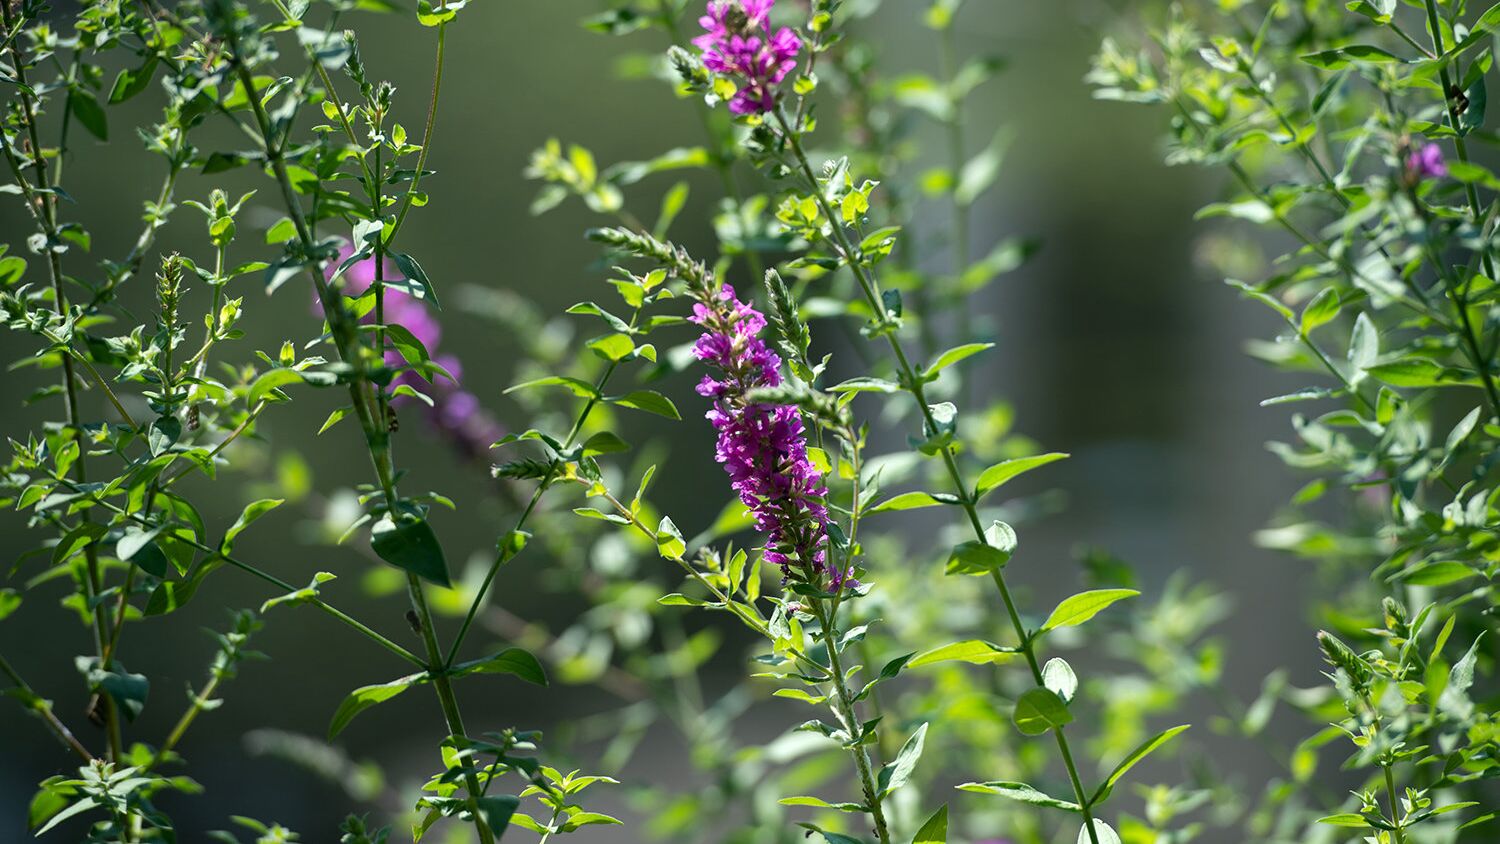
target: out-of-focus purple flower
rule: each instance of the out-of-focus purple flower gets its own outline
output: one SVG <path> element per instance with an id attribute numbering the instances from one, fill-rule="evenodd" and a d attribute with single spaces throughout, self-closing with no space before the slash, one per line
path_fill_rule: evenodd
<path id="1" fill-rule="evenodd" d="M 1447 177 L 1449 171 L 1440 145 L 1433 143 L 1425 143 L 1411 151 L 1406 158 L 1405 165 L 1408 177 L 1414 182 L 1430 178 L 1435 179 Z"/>
<path id="2" fill-rule="evenodd" d="M 428 423 L 466 458 L 486 459 L 491 444 L 503 434 L 503 428 L 481 407 L 477 396 L 459 386 L 463 367 L 455 356 L 438 354 L 438 347 L 443 335 L 442 327 L 435 314 L 426 304 L 397 288 L 387 287 L 383 307 L 385 323 L 403 326 L 427 348 L 434 361 L 453 376 L 452 382 L 440 376 L 431 384 L 426 384 L 421 376 L 406 368 L 391 381 L 390 389 L 405 384 L 431 397 L 434 405 L 424 413 Z M 351 296 L 361 296 L 375 281 L 375 260 L 370 258 L 350 266 L 342 275 L 342 293 Z M 393 348 L 384 353 L 385 364 L 393 369 L 406 367 L 405 359 Z M 392 398 L 393 405 L 404 406 L 417 401 L 409 396 L 397 395 Z M 346 247 L 337 260 L 329 265 L 328 274 L 353 253 Z M 395 268 L 388 263 L 382 275 L 386 278 L 398 277 Z M 373 311 L 365 317 L 365 322 L 374 322 Z"/>
<path id="3" fill-rule="evenodd" d="M 702 50 L 704 66 L 710 71 L 729 78 L 737 84 L 737 90 L 730 102 L 730 110 L 737 114 L 763 114 L 772 110 L 776 103 L 776 88 L 796 66 L 802 42 L 794 30 L 783 26 L 773 34 L 769 32 L 768 19 L 775 0 L 711 0 L 700 22 L 706 33 L 693 39 L 693 44 Z"/>
<path id="4" fill-rule="evenodd" d="M 757 529 L 766 535 L 764 558 L 787 569 L 797 564 L 827 578 L 829 587 L 838 589 L 848 581 L 847 572 L 829 569 L 824 545 L 828 522 L 822 475 L 808 458 L 805 429 L 797 407 L 749 402 L 748 395 L 753 389 L 781 385 L 780 359 L 758 335 L 767 322 L 752 306 L 737 299 L 732 288 L 726 284 L 696 303 L 691 320 L 705 330 L 693 348 L 696 357 L 718 371 L 703 377 L 696 391 L 714 402 L 707 416 L 718 432 L 716 457 L 731 477 L 732 486 L 754 518 Z"/>

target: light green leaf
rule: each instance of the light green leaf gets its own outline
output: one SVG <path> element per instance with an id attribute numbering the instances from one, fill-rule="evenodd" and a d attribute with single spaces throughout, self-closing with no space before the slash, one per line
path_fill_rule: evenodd
<path id="1" fill-rule="evenodd" d="M 945 503 L 927 492 L 914 491 L 900 494 L 884 501 L 874 507 L 864 511 L 865 515 L 888 511 L 898 511 L 938 506 Z"/>
<path id="2" fill-rule="evenodd" d="M 981 474 L 976 483 L 976 498 L 980 498 L 1012 479 L 1032 470 L 1070 456 L 1065 453 L 1048 453 L 1046 454 L 1008 460 L 992 465 Z"/>
<path id="3" fill-rule="evenodd" d="M 1044 688 L 1033 688 L 1022 694 L 1017 701 L 1013 714 L 1013 721 L 1020 732 L 1028 736 L 1036 736 L 1071 722 L 1073 718 L 1065 703 L 1056 693 Z"/>
<path id="4" fill-rule="evenodd" d="M 1133 767 L 1148 755 L 1165 744 L 1190 727 L 1190 725 L 1180 725 L 1161 732 L 1144 742 L 1123 759 L 1100 785 L 1089 805 L 1097 805 L 1107 799 L 1115 784 Z"/>
<path id="5" fill-rule="evenodd" d="M 948 828 L 948 807 L 944 803 L 922 826 L 915 835 L 912 844 L 946 844 Z"/>
<path id="6" fill-rule="evenodd" d="M 1077 812 L 1081 810 L 1077 803 L 1056 798 L 1046 794 L 1025 783 L 1006 781 L 994 781 L 981 783 L 970 782 L 957 787 L 961 790 L 978 793 L 999 795 L 1019 802 L 1056 808 L 1071 812 Z"/>
<path id="7" fill-rule="evenodd" d="M 924 378 L 931 379 L 944 369 L 974 355 L 994 347 L 995 343 L 971 343 L 949 349 L 940 355 L 925 371 Z"/>
<path id="8" fill-rule="evenodd" d="M 1017 653 L 1014 649 L 1005 647 L 987 641 L 975 639 L 951 643 L 916 654 L 905 666 L 913 668 L 942 662 L 959 661 L 975 664 L 993 664 L 1007 662 L 1015 658 Z"/>
<path id="9" fill-rule="evenodd" d="M 1138 595 L 1140 591 L 1129 589 L 1103 589 L 1088 591 L 1073 595 L 1061 602 L 1053 611 L 1041 629 L 1045 631 L 1065 626 L 1074 626 L 1084 623 L 1115 602 Z"/>

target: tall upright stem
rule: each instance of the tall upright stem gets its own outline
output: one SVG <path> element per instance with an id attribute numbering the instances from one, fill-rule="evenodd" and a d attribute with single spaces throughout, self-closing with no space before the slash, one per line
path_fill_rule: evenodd
<path id="1" fill-rule="evenodd" d="M 857 280 L 868 303 L 876 315 L 885 312 L 878 282 L 859 262 L 859 255 L 839 222 L 840 216 L 830 205 L 819 187 L 815 171 L 808 160 L 798 138 L 778 108 L 773 114 L 823 214 L 829 221 L 837 246 Z M 923 383 L 907 357 L 900 341 L 893 330 L 884 333 L 897 364 L 902 384 L 915 400 L 928 430 L 937 430 L 938 426 L 927 403 Z M 1034 641 L 1026 629 L 1012 599 L 1003 574 L 995 569 L 993 579 L 1000 593 L 1018 641 L 1038 687 L 1044 687 L 1041 669 L 1035 653 Z M 944 447 L 940 453 L 961 505 L 978 541 L 988 543 L 969 485 L 965 480 L 951 447 Z M 1053 732 L 1075 793 L 1090 844 L 1099 844 L 1088 795 L 1083 786 L 1062 728 L 1058 726 Z"/>
<path id="2" fill-rule="evenodd" d="M 9 45 L 22 104 L 20 114 L 26 130 L 39 191 L 26 190 L 28 204 L 46 239 L 45 249 L 55 312 L 61 318 L 66 319 L 68 306 L 59 254 L 55 247 L 58 240 L 56 196 L 53 192 L 38 131 L 36 103 L 28 83 L 25 59 L 16 38 Z M 109 670 L 106 662 L 109 621 L 107 607 L 97 597 L 102 590 L 102 578 L 96 545 L 91 541 L 84 548 L 86 571 L 82 579 L 88 606 L 92 607 L 91 628 L 101 670 Z M 86 458 L 88 449 L 83 445 L 77 386 L 71 354 L 63 353 L 61 357 L 63 374 L 62 381 L 68 431 L 80 445 L 80 452 L 74 463 L 74 476 L 79 484 L 87 484 Z M 102 692 L 99 699 L 108 740 L 110 760 L 119 759 L 123 745 L 119 716 L 112 697 Z M 17 25 L 10 3 L 0 1 L 0 20 L 8 33 Z M 86 523 L 92 521 L 92 514 L 85 509 L 79 517 Z"/>
<path id="3" fill-rule="evenodd" d="M 864 744 L 860 742 L 858 734 L 861 724 L 856 712 L 851 693 L 847 686 L 842 666 L 837 633 L 833 620 L 823 599 L 815 599 L 811 602 L 823 634 L 824 643 L 828 652 L 832 683 L 838 705 L 838 714 L 849 736 L 850 752 L 854 759 L 864 797 L 874 825 L 877 837 L 882 844 L 890 844 L 891 837 L 883 810 L 883 800 Z"/>
<path id="4" fill-rule="evenodd" d="M 254 79 L 241 54 L 237 36 L 231 23 L 226 32 L 229 59 L 240 82 L 244 87 L 260 131 L 261 141 L 305 255 L 313 255 L 315 244 L 312 231 L 302 211 L 288 173 L 281 149 L 274 144 L 270 121 L 254 83 Z M 427 666 L 451 736 L 460 748 L 467 747 L 468 739 L 431 621 L 431 616 L 420 583 L 414 575 L 409 575 L 409 595 L 420 625 L 427 658 Z M 365 377 L 355 377 L 349 384 L 352 403 L 364 434 L 373 465 L 389 511 L 394 516 L 398 510 L 399 499 L 396 493 L 388 432 L 382 421 L 375 419 L 369 399 L 370 381 Z M 319 263 L 315 262 L 308 269 L 341 360 L 361 367 L 357 333 L 348 323 L 348 317 L 324 278 Z M 480 809 L 478 798 L 484 793 L 473 770 L 466 770 L 464 776 L 470 811 L 482 844 L 493 844 L 495 837 Z M 429 118 L 429 132 L 436 107 L 434 102 Z M 379 217 L 380 210 L 378 206 L 373 211 Z"/>

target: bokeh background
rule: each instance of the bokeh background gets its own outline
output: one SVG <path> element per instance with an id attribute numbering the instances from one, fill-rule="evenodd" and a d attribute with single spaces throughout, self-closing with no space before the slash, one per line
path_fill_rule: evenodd
<path id="1" fill-rule="evenodd" d="M 1214 174 L 1162 165 L 1161 113 L 1092 100 L 1082 78 L 1099 37 L 1132 9 L 1100 2 L 1004 3 L 969 2 L 956 36 L 960 53 L 1002 51 L 1010 68 L 972 100 L 970 149 L 977 149 L 1001 123 L 1017 130 L 997 188 L 975 207 L 972 231 L 976 254 L 1013 233 L 1038 238 L 1043 247 L 1032 261 L 976 297 L 972 308 L 994 322 L 999 348 L 974 369 L 977 390 L 1013 400 L 1019 430 L 1074 457 L 1025 482 L 1022 492 L 1058 489 L 1066 509 L 1027 528 L 1013 576 L 1025 589 L 1052 596 L 1071 579 L 1075 547 L 1104 546 L 1139 565 L 1148 592 L 1181 568 L 1233 595 L 1236 614 L 1219 629 L 1232 646 L 1231 690 L 1251 697 L 1268 670 L 1287 665 L 1294 683 L 1312 685 L 1319 669 L 1297 591 L 1310 575 L 1293 559 L 1253 547 L 1251 536 L 1299 484 L 1261 444 L 1285 431 L 1288 410 L 1257 405 L 1287 385 L 1242 352 L 1246 340 L 1269 333 L 1261 309 L 1246 305 L 1197 259 L 1220 232 L 1191 215 L 1220 190 Z M 596 250 L 580 234 L 598 219 L 574 202 L 538 219 L 527 212 L 537 186 L 522 175 L 531 151 L 551 136 L 588 144 L 602 162 L 643 158 L 702 137 L 693 109 L 656 80 L 619 79 L 617 62 L 656 33 L 615 40 L 586 31 L 578 21 L 602 7 L 596 0 L 512 0 L 471 5 L 449 37 L 449 58 L 429 187 L 435 202 L 412 217 L 405 238 L 442 290 L 465 285 L 516 292 L 550 316 L 601 289 Z M 251 724 L 320 736 L 334 705 L 354 686 L 387 680 L 394 668 L 382 653 L 344 641 L 345 631 L 315 612 L 285 609 L 253 643 L 273 659 L 244 665 L 222 708 L 202 717 L 182 746 L 207 794 L 170 804 L 183 831 L 214 829 L 231 813 L 278 820 L 322 842 L 352 804 L 347 794 L 303 770 L 253 753 L 238 725 Z M 179 712 L 181 688 L 200 682 L 213 645 L 197 626 L 224 627 L 220 606 L 257 606 L 267 595 L 248 579 L 220 575 L 175 623 L 131 627 L 132 668 L 155 677 L 145 730 L 163 733 Z M 442 490 L 461 507 L 435 516 L 452 560 L 486 552 L 515 516 L 484 470 L 459 459 L 416 424 L 399 441 L 415 487 Z M 99 256 L 124 253 L 135 231 L 136 202 L 159 178 L 121 120 L 109 148 L 78 155 L 69 179 Z M 43 589 L 0 630 L 0 648 L 73 723 L 84 723 L 71 657 L 86 648 L 85 630 L 40 626 L 57 617 Z M 429 695 L 411 694 L 364 714 L 339 740 L 404 784 L 429 771 L 437 712 Z M 337 398 L 321 391 L 267 417 L 263 431 L 282 450 L 298 451 L 320 490 L 346 488 L 368 476 L 367 458 L 350 430 L 313 437 Z M 517 723 L 551 729 L 613 705 L 603 693 L 560 686 L 543 691 L 498 680 L 459 687 L 474 732 Z M 0 706 L 0 841 L 21 840 L 26 804 L 37 781 L 72 763 L 16 706 Z M 504 426 L 526 424 L 502 393 L 517 369 L 515 343 L 490 321 L 450 308 L 443 348 L 465 361 L 465 383 Z M 238 550 L 295 583 L 325 569 L 356 583 L 370 563 L 358 553 L 309 545 L 307 515 L 288 506 L 242 537 Z M 722 476 L 710 460 L 710 433 L 688 398 L 675 440 L 673 483 L 659 486 L 657 500 L 683 524 L 706 525 L 725 498 Z M 393 17 L 361 17 L 363 55 L 375 75 L 395 81 L 407 126 L 420 126 L 432 48 Z M 885 72 L 937 68 L 936 40 L 919 22 L 925 2 L 893 0 L 858 28 L 878 46 Z M 268 300 L 246 279 L 248 347 L 268 350 L 317 330 L 310 310 L 291 286 Z M 494 597 L 526 618 L 561 624 L 580 608 L 532 589 L 549 561 L 535 554 L 508 568 Z M 7 370 L 0 434 L 22 438 L 44 415 L 16 403 L 44 377 L 31 368 Z M 710 248 L 711 174 L 701 174 L 675 235 L 691 247 Z M 402 598 L 372 599 L 349 587 L 338 602 L 387 631 L 404 630 Z M 667 744 L 638 756 L 621 778 L 659 783 L 687 776 Z M 0 559 L 8 566 L 39 541 L 15 513 L 0 514 Z M 297 465 L 276 466 L 270 450 L 249 451 L 250 472 L 266 479 L 256 496 L 299 482 Z M 183 209 L 160 245 L 200 248 L 198 220 Z M 18 243 L 29 225 L 13 201 L 0 206 L 2 239 Z M 924 209 L 910 237 L 941 236 L 946 210 Z M 204 515 L 222 525 L 245 503 L 227 494 Z M 0 355 L 9 361 L 30 352 L 27 338 L 0 334 Z M 630 826 L 588 832 L 591 841 L 635 841 L 641 834 Z M 733 661 L 706 667 L 705 683 L 723 683 L 741 670 Z M 210 183 L 194 176 L 179 195 L 203 199 Z M 1264 781 L 1259 760 L 1241 760 L 1245 779 Z M 269 206 L 250 213 L 251 229 L 276 219 Z M 941 139 L 917 136 L 939 154 Z"/>

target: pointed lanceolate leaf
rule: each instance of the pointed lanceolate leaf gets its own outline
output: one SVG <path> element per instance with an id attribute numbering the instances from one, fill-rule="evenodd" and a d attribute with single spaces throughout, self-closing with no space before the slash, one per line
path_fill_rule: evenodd
<path id="1" fill-rule="evenodd" d="M 1056 798 L 1046 794 L 1025 783 L 1006 781 L 994 781 L 981 783 L 967 783 L 957 787 L 961 790 L 986 794 L 991 794 L 1026 803 L 1060 809 L 1071 812 L 1077 812 L 1081 810 L 1077 803 Z"/>
<path id="2" fill-rule="evenodd" d="M 928 725 L 925 721 L 913 733 L 897 754 L 896 758 L 879 772 L 880 797 L 888 795 L 900 788 L 910 777 L 923 751 Z"/>
<path id="3" fill-rule="evenodd" d="M 914 837 L 912 844 L 947 844 L 948 832 L 948 808 L 945 803 L 940 809 L 929 818 L 918 831 Z"/>
<path id="4" fill-rule="evenodd" d="M 402 693 L 414 685 L 426 681 L 426 674 L 413 674 L 386 683 L 361 687 L 350 693 L 339 706 L 332 719 L 328 731 L 328 739 L 332 740 L 360 713 L 370 707 L 388 700 Z"/>
<path id="5" fill-rule="evenodd" d="M 1091 805 L 1097 805 L 1107 799 L 1115 784 L 1133 767 L 1148 755 L 1174 738 L 1179 734 L 1188 729 L 1190 725 L 1180 725 L 1159 733 L 1139 746 L 1120 762 L 1099 787 L 1090 802 Z"/>
<path id="6" fill-rule="evenodd" d="M 606 400 L 620 406 L 640 410 L 662 416 L 674 420 L 680 420 L 681 416 L 674 404 L 665 396 L 657 392 L 649 390 L 639 390 L 620 397 L 614 397 Z"/>
<path id="7" fill-rule="evenodd" d="M 1115 602 L 1138 595 L 1140 591 L 1129 589 L 1103 589 L 1088 591 L 1074 595 L 1066 599 L 1055 608 L 1041 629 L 1046 631 L 1065 626 L 1074 626 L 1084 623 Z"/>
<path id="8" fill-rule="evenodd" d="M 508 648 L 492 656 L 459 664 L 453 668 L 454 675 L 463 675 L 473 673 L 491 674 L 498 673 L 511 674 L 536 685 L 547 686 L 548 682 L 545 671 L 534 655 L 522 648 Z"/>
<path id="9" fill-rule="evenodd" d="M 496 795 L 477 798 L 478 807 L 480 812 L 484 817 L 485 823 L 498 840 L 509 824 L 519 806 L 520 801 L 518 797 L 509 795 Z"/>
<path id="10" fill-rule="evenodd" d="M 1004 461 L 989 467 L 980 475 L 976 483 L 976 497 L 981 497 L 1019 475 L 1069 456 L 1065 453 L 1050 453 Z"/>
<path id="11" fill-rule="evenodd" d="M 403 514 L 397 518 L 388 513 L 371 528 L 371 545 L 376 554 L 387 562 L 441 586 L 450 587 L 451 582 L 443 552 L 434 531 L 426 520 L 410 514 Z"/>
<path id="12" fill-rule="evenodd" d="M 1017 654 L 1016 650 L 981 640 L 966 640 L 945 645 L 920 653 L 910 658 L 906 666 L 913 668 L 936 663 L 952 661 L 960 661 L 976 664 L 986 664 L 1007 662 L 1015 658 Z"/>

